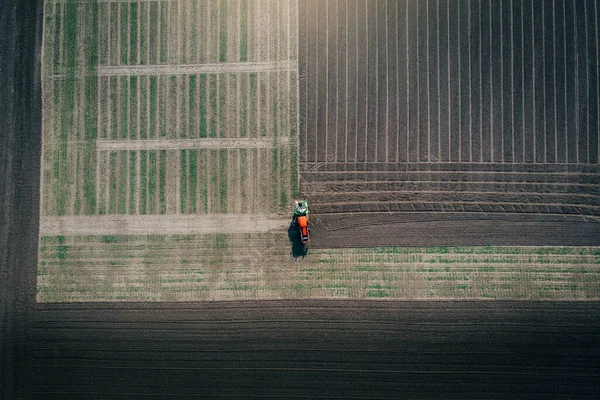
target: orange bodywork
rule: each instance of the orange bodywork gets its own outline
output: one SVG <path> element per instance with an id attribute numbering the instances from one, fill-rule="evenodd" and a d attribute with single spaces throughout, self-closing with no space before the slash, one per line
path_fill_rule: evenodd
<path id="1" fill-rule="evenodd" d="M 298 224 L 300 227 L 302 236 L 304 237 L 308 236 L 308 228 L 307 230 L 308 222 L 308 217 L 306 216 L 298 216 L 297 219 Z"/>

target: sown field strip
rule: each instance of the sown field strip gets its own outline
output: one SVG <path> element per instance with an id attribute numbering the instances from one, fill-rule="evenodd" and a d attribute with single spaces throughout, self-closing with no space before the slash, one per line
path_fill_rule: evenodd
<path id="1" fill-rule="evenodd" d="M 388 247 L 357 249 L 312 249 L 303 261 L 292 261 L 285 236 L 276 233 L 250 234 L 123 235 L 86 236 L 68 237 L 62 236 L 42 237 L 40 249 L 40 264 L 38 272 L 38 302 L 91 301 L 167 301 L 286 299 L 311 298 L 384 299 L 442 299 L 600 300 L 600 247 L 460 247 L 408 248 Z"/>
<path id="2" fill-rule="evenodd" d="M 108 1 L 50 0 L 45 3 L 43 69 L 44 120 L 42 214 L 47 218 L 76 215 L 103 216 L 121 215 L 236 214 L 244 213 L 260 215 L 278 213 L 288 206 L 297 191 L 297 2 L 293 0 L 204 0 Z"/>
<path id="3" fill-rule="evenodd" d="M 273 144 L 273 140 L 269 139 L 243 139 L 238 138 L 230 139 L 210 139 L 205 138 L 201 139 L 175 139 L 169 140 L 163 139 L 135 140 L 98 140 L 96 144 L 99 151 L 139 150 L 155 150 L 192 149 L 207 148 L 211 149 L 230 148 L 240 149 L 241 148 L 270 148 Z M 278 140 L 283 142 L 283 138 Z"/>
<path id="4" fill-rule="evenodd" d="M 289 219 L 280 215 L 297 193 L 297 167 L 297 0 L 46 0 L 45 4 L 42 66 L 43 110 L 42 209 L 40 243 L 58 243 L 58 253 L 46 252 L 47 246 L 40 247 L 40 269 L 64 258 L 62 243 L 81 243 L 98 234 L 110 266 L 121 262 L 110 238 L 117 233 L 119 238 L 160 237 L 170 243 L 162 255 L 176 260 L 196 246 L 194 235 L 216 235 L 216 250 L 223 235 L 258 235 L 275 230 L 284 239 Z M 95 273 L 97 252 L 89 248 L 80 253 L 79 273 L 88 274 L 89 291 L 99 293 L 116 282 L 127 283 L 135 269 L 150 260 L 135 262 L 132 268 Z M 48 275 L 40 274 L 40 291 L 65 292 L 63 270 L 50 268 Z M 137 260 L 138 249 L 133 245 L 123 257 Z M 86 280 L 83 274 L 72 279 Z M 161 268 L 169 268 L 170 263 L 163 263 Z"/>
<path id="5" fill-rule="evenodd" d="M 72 216 L 42 217 L 40 223 L 40 234 L 46 236 L 71 235 L 129 235 L 152 234 L 178 234 L 225 233 L 229 234 L 238 233 L 278 231 L 283 232 L 287 229 L 289 223 L 287 219 L 283 220 L 279 215 L 230 214 L 180 215 L 119 215 L 97 216 Z"/>
<path id="6" fill-rule="evenodd" d="M 293 71 L 297 69 L 296 62 L 287 60 L 286 61 L 264 62 L 250 62 L 205 64 L 187 65 L 183 64 L 175 65 L 156 65 L 98 66 L 96 73 L 99 76 L 118 76 L 123 75 L 127 76 L 156 75 L 185 75 L 208 74 L 247 73 L 282 71 Z"/>

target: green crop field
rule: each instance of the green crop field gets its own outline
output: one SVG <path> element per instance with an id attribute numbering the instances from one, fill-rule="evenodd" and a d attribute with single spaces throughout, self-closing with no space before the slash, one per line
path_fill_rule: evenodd
<path id="1" fill-rule="evenodd" d="M 42 212 L 38 277 L 38 302 L 93 301 L 171 301 L 303 298 L 401 299 L 600 299 L 600 248 L 517 247 L 321 249 L 311 251 L 305 260 L 293 262 L 287 241 L 288 205 L 298 195 L 298 131 L 297 0 L 47 0 L 45 4 L 42 77 L 43 97 Z"/>
<path id="2" fill-rule="evenodd" d="M 297 149 L 297 116 L 296 7 L 293 1 L 224 0 L 220 1 L 106 1 L 50 0 L 45 3 L 43 71 L 44 132 L 43 155 L 43 216 L 184 214 L 211 213 L 278 213 L 294 197 L 298 179 L 295 156 Z"/>
<path id="3" fill-rule="evenodd" d="M 600 248 L 546 247 L 468 247 L 407 248 L 391 247 L 356 249 L 313 249 L 303 261 L 292 262 L 284 235 L 271 233 L 238 235 L 189 235 L 44 237 L 41 244 L 38 277 L 39 300 L 45 302 L 78 301 L 170 301 L 308 298 L 397 299 L 515 299 L 540 300 L 587 300 L 600 298 Z"/>

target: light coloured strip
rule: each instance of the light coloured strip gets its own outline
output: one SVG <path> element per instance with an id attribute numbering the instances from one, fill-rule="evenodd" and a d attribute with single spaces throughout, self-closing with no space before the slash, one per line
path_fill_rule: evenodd
<path id="1" fill-rule="evenodd" d="M 84 4 L 119 3 L 149 3 L 154 2 L 156 3 L 165 2 L 180 1 L 178 0 L 75 0 L 74 3 L 77 4 Z M 56 4 L 63 4 L 69 2 L 69 0 L 54 0 Z"/>
<path id="2" fill-rule="evenodd" d="M 255 149 L 262 148 L 270 148 L 274 146 L 273 139 L 241 138 L 198 138 L 194 139 L 172 139 L 174 140 L 162 139 L 132 140 L 98 140 L 95 145 L 98 151 L 144 150 L 167 150 L 190 149 L 220 149 L 233 148 L 237 149 L 246 148 L 251 148 Z M 285 144 L 289 142 L 289 138 L 282 137 L 279 144 Z"/>
<path id="3" fill-rule="evenodd" d="M 294 60 L 284 60 L 286 61 L 262 62 L 215 63 L 209 64 L 151 65 L 106 66 L 97 66 L 97 76 L 141 75 L 185 75 L 208 74 L 276 71 L 282 71 L 297 70 L 297 62 Z"/>
<path id="4" fill-rule="evenodd" d="M 51 216 L 42 217 L 40 221 L 40 232 L 41 236 L 64 235 L 134 235 L 157 234 L 194 234 L 241 233 L 277 231 L 285 230 L 289 225 L 289 220 L 274 214 L 257 215 L 241 214 L 219 214 L 185 215 L 170 214 L 172 215 L 96 215 L 74 216 Z"/>

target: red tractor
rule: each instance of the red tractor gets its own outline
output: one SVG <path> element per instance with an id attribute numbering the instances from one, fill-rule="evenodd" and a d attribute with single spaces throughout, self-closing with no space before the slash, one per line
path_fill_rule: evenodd
<path id="1" fill-rule="evenodd" d="M 310 242 L 308 224 L 309 220 L 308 215 L 309 213 L 307 201 L 303 200 L 295 200 L 294 205 L 292 224 L 297 227 L 300 235 L 301 242 L 305 245 Z"/>

